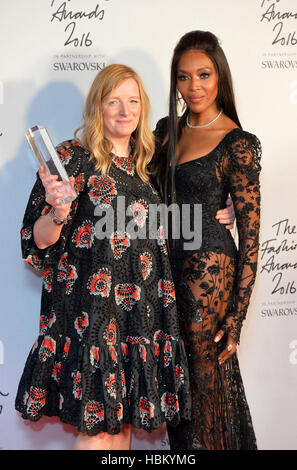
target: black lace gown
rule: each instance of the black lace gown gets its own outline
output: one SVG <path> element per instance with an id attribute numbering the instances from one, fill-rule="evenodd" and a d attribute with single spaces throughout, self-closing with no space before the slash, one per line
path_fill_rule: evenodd
<path id="1" fill-rule="evenodd" d="M 175 429 L 168 428 L 171 450 L 200 449 L 220 450 L 256 449 L 256 440 L 236 354 L 232 355 L 221 367 L 218 363 L 218 355 L 226 345 L 226 333 L 219 344 L 214 343 L 215 334 L 221 328 L 239 343 L 240 333 L 246 314 L 256 274 L 258 246 L 260 206 L 259 180 L 261 147 L 257 137 L 240 129 L 234 129 L 226 135 L 216 148 L 207 155 L 176 166 L 175 182 L 177 203 L 181 212 L 183 204 L 202 204 L 202 243 L 200 249 L 184 250 L 184 243 L 189 241 L 182 238 L 175 241 L 175 247 L 171 251 L 171 261 L 175 278 L 176 295 L 182 335 L 185 342 L 189 365 L 192 397 L 192 423 L 182 423 Z M 224 208 L 230 192 L 235 208 L 239 239 L 238 251 L 230 232 L 215 219 L 217 210 Z M 157 125 L 155 133 L 158 142 L 162 142 L 167 131 L 166 119 L 162 119 Z M 194 212 L 191 212 L 191 228 L 194 229 Z"/>
<path id="2" fill-rule="evenodd" d="M 58 242 L 43 250 L 38 249 L 33 239 L 33 225 L 40 216 L 46 214 L 50 208 L 46 202 L 43 186 L 38 176 L 28 202 L 21 231 L 23 257 L 34 269 L 43 270 L 43 282 L 39 334 L 28 356 L 17 392 L 16 408 L 26 420 L 38 421 L 43 415 L 57 416 L 64 422 L 77 427 L 79 431 L 92 435 L 105 431 L 111 434 L 119 433 L 125 423 L 150 431 L 166 422 L 177 424 L 181 418 L 189 418 L 191 404 L 186 356 L 179 330 L 174 287 L 166 244 L 161 228 L 156 224 L 157 234 L 149 239 L 149 206 L 160 202 L 157 192 L 149 183 L 144 183 L 138 176 L 132 159 L 113 156 L 109 175 L 102 175 L 89 159 L 90 153 L 77 142 L 68 142 L 59 149 L 61 159 L 69 175 L 74 177 L 78 197 L 72 204 L 71 221 L 64 225 Z M 133 236 L 137 232 L 143 230 L 143 236 Z M 100 237 L 100 226 L 106 236 Z M 118 220 L 123 216 L 124 227 Z"/>

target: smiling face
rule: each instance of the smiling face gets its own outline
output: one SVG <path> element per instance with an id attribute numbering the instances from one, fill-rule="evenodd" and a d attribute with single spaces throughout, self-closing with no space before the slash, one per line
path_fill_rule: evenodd
<path id="1" fill-rule="evenodd" d="M 141 112 L 141 102 L 138 84 L 133 78 L 128 78 L 123 80 L 120 84 L 105 97 L 102 102 L 102 112 L 104 131 L 105 137 L 113 143 L 121 139 L 130 137 L 137 127 Z"/>
<path id="2" fill-rule="evenodd" d="M 214 65 L 211 59 L 201 50 L 189 50 L 182 55 L 177 66 L 177 87 L 189 109 L 191 113 L 202 113 L 209 114 L 210 116 L 218 112 L 216 100 L 218 93 L 218 76 Z"/>

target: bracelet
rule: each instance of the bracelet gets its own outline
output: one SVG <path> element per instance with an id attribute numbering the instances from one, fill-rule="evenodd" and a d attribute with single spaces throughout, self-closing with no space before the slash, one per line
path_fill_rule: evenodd
<path id="1" fill-rule="evenodd" d="M 66 224 L 70 219 L 71 221 L 71 216 L 68 214 L 66 218 L 64 219 L 59 218 L 55 213 L 55 211 L 54 207 L 51 207 L 50 211 L 48 212 L 51 219 L 56 225 L 61 225 Z"/>

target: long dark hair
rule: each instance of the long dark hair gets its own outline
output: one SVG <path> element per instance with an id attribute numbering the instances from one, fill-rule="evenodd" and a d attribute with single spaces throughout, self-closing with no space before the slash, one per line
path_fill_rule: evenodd
<path id="1" fill-rule="evenodd" d="M 177 70 L 179 61 L 181 57 L 186 51 L 193 50 L 201 50 L 211 59 L 216 69 L 218 76 L 218 92 L 216 102 L 219 109 L 222 108 L 225 114 L 230 118 L 241 128 L 241 125 L 236 110 L 232 80 L 230 69 L 225 55 L 216 36 L 212 32 L 198 31 L 187 32 L 179 41 L 174 50 L 171 65 L 171 74 L 169 104 L 168 131 L 168 140 L 165 147 L 161 147 L 154 161 L 154 168 L 160 192 L 167 203 L 167 190 L 169 184 L 171 196 L 171 203 L 175 200 L 174 180 L 176 153 L 176 148 L 182 129 L 186 124 L 186 118 L 189 111 L 187 107 L 178 121 L 177 104 L 179 100 L 177 86 Z M 164 167 L 166 162 L 167 170 L 170 164 L 171 169 L 168 173 Z"/>

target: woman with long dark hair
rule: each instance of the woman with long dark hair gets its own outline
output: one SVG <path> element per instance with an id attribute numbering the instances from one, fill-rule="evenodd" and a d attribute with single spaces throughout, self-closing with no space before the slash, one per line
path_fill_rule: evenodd
<path id="1" fill-rule="evenodd" d="M 156 128 L 157 149 L 152 165 L 153 179 L 167 203 L 176 203 L 181 210 L 183 204 L 202 204 L 202 242 L 199 249 L 187 249 L 183 238 L 171 241 L 170 257 L 173 269 L 182 334 L 185 342 L 189 364 L 192 396 L 192 423 L 182 423 L 175 430 L 168 429 L 170 443 L 172 450 L 191 449 L 256 449 L 256 439 L 242 381 L 236 352 L 243 321 L 246 315 L 256 275 L 258 248 L 260 205 L 259 181 L 261 146 L 256 136 L 242 129 L 236 110 L 231 75 L 225 55 L 216 37 L 211 32 L 193 31 L 183 36 L 175 48 L 172 61 L 169 116 L 160 120 Z M 239 240 L 238 250 L 229 231 L 215 219 L 216 212 L 224 206 L 228 193 L 232 198 L 236 215 Z M 182 115 L 178 117 L 178 104 L 182 97 L 185 107 Z M 195 222 L 193 214 L 189 217 L 193 226 Z M 172 223 L 179 223 L 176 216 Z"/>

